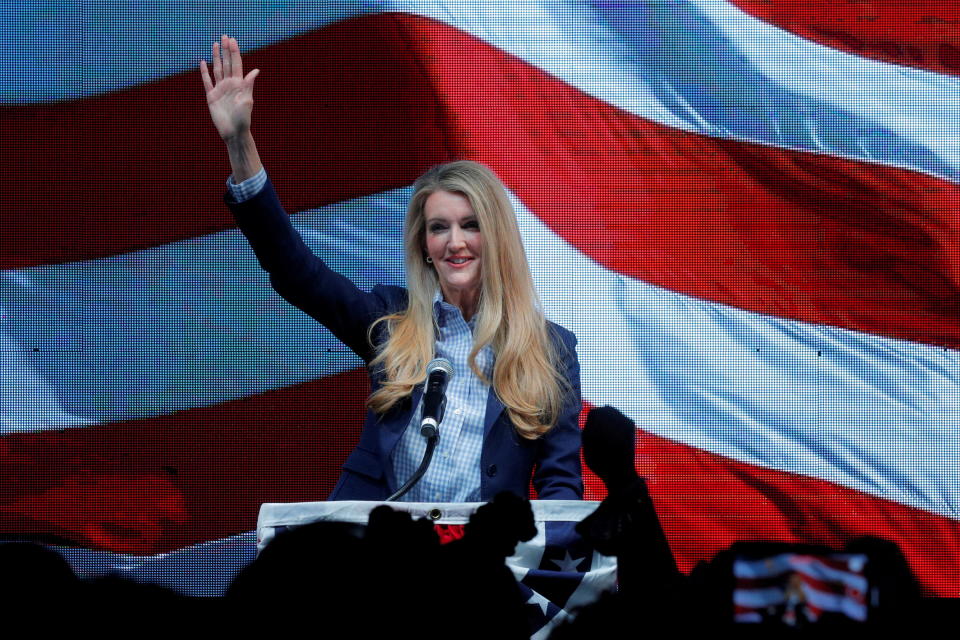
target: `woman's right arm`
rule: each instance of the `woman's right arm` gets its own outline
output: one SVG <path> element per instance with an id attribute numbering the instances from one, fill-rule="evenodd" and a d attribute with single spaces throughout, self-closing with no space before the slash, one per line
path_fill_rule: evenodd
<path id="1" fill-rule="evenodd" d="M 265 185 L 241 202 L 228 193 L 225 199 L 241 230 L 250 243 L 261 266 L 270 274 L 271 284 L 281 296 L 326 326 L 343 342 L 368 362 L 373 355 L 367 342 L 366 327 L 377 318 L 393 310 L 393 293 L 375 290 L 372 294 L 361 291 L 348 279 L 330 269 L 312 252 L 292 225 L 269 181 L 264 177 Z M 205 61 L 201 61 L 200 68 L 211 118 L 228 151 L 232 172 L 232 182 L 237 185 L 261 173 L 263 168 L 250 128 L 253 103 L 253 84 L 260 70 L 254 69 L 244 76 L 241 57 L 237 41 L 224 35 L 219 42 L 213 44 L 212 76 Z"/>
<path id="2" fill-rule="evenodd" d="M 377 319 L 403 305 L 397 294 L 403 290 L 378 286 L 370 293 L 360 290 L 349 279 L 329 268 L 305 243 L 281 204 L 268 178 L 263 187 L 249 199 L 239 202 L 228 192 L 224 200 L 231 210 L 239 228 L 249 242 L 260 264 L 269 275 L 271 285 L 280 296 L 328 328 L 336 337 L 368 363 L 375 355 L 368 342 L 366 329 Z"/>

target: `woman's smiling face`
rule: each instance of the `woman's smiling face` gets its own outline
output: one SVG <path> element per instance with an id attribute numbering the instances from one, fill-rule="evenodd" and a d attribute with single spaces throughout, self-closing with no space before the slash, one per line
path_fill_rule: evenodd
<path id="1" fill-rule="evenodd" d="M 424 204 L 425 228 L 425 249 L 437 273 L 444 299 L 465 311 L 465 317 L 471 315 L 479 298 L 482 279 L 481 269 L 483 248 L 483 240 L 478 219 L 467 198 L 462 194 L 444 191 L 436 191 L 428 197 Z"/>

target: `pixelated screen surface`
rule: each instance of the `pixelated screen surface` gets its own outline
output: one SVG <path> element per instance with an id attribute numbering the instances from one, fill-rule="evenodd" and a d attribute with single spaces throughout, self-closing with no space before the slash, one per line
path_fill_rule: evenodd
<path id="1" fill-rule="evenodd" d="M 245 73 L 257 68 L 251 130 L 270 180 L 308 247 L 365 292 L 379 284 L 405 286 L 403 223 L 415 180 L 431 165 L 463 158 L 490 166 L 507 188 L 545 316 L 576 334 L 584 407 L 614 405 L 637 424 L 636 469 L 644 475 L 682 570 L 741 539 L 842 545 L 860 535 L 896 541 L 929 595 L 960 595 L 958 358 L 960 67 L 957 9 L 928 3 L 813 3 L 704 0 L 597 2 L 430 0 L 302 2 L 240 0 L 229 3 L 22 2 L 4 10 L 0 120 L 6 224 L 0 225 L 0 333 L 2 362 L 0 538 L 39 540 L 73 548 L 75 562 L 98 568 L 120 561 L 156 568 L 157 553 L 176 552 L 202 567 L 193 590 L 214 589 L 216 566 L 237 567 L 261 503 L 323 500 L 331 491 L 363 425 L 369 380 L 362 360 L 317 322 L 278 295 L 222 199 L 232 165 L 208 109 L 198 64 L 224 32 L 238 39 Z M 602 499 L 604 485 L 587 472 L 585 498 Z"/>

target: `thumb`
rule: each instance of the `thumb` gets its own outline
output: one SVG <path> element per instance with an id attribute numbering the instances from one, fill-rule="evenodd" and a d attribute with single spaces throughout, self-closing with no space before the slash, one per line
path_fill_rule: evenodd
<path id="1" fill-rule="evenodd" d="M 254 82 L 259 73 L 259 69 L 253 69 L 246 75 L 245 79 L 245 83 L 249 84 L 252 88 Z"/>

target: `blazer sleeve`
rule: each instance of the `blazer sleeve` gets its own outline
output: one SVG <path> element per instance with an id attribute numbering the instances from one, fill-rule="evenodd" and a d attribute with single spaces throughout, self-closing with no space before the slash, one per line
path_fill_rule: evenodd
<path id="1" fill-rule="evenodd" d="M 565 372 L 568 387 L 561 414 L 556 425 L 542 438 L 540 455 L 533 476 L 533 484 L 539 499 L 566 499 L 577 500 L 583 498 L 583 485 L 580 453 L 581 447 L 581 435 L 579 425 L 579 417 L 582 405 L 580 383 L 580 368 L 575 349 L 577 341 L 573 333 L 556 325 L 550 326 L 558 335 L 557 343 L 560 350 L 560 361 L 566 365 Z"/>
<path id="2" fill-rule="evenodd" d="M 367 329 L 377 318 L 404 306 L 406 293 L 403 289 L 378 285 L 372 292 L 362 291 L 347 278 L 332 270 L 310 250 L 290 221 L 289 215 L 283 208 L 271 183 L 268 179 L 262 190 L 249 200 L 238 203 L 228 191 L 224 198 L 242 232 L 249 242 L 261 266 L 269 275 L 272 286 L 283 298 L 324 325 L 342 342 L 368 363 L 375 355 L 367 337 Z"/>

